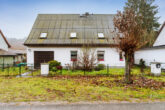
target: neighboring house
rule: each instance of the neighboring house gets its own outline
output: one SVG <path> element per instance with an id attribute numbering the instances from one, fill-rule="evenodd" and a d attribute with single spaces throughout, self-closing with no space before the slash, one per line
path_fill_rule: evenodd
<path id="1" fill-rule="evenodd" d="M 113 47 L 117 45 L 114 41 L 114 37 L 113 30 L 114 30 L 113 21 L 114 15 L 112 14 L 89 14 L 87 13 L 82 15 L 76 14 L 39 14 L 37 18 L 27 39 L 24 44 L 25 45 L 27 46 L 27 63 L 30 67 L 30 65 L 34 65 L 35 68 L 39 68 L 41 63 L 50 61 L 51 60 L 56 60 L 60 62 L 61 62 L 62 66 L 65 66 L 69 64 L 72 64 L 72 61 L 76 60 L 84 44 L 85 45 L 90 45 L 90 47 L 94 48 L 99 63 L 111 66 L 123 67 L 125 64 L 125 62 L 121 53 L 115 48 Z"/>
<path id="2" fill-rule="evenodd" d="M 143 59 L 146 63 L 147 66 L 150 66 L 150 63 L 153 62 L 159 62 L 164 63 L 163 65 L 162 63 L 162 68 L 165 68 L 165 22 L 164 23 L 159 31 L 158 36 L 156 40 L 153 45 L 153 47 L 149 48 L 145 48 L 140 50 L 136 52 L 135 53 L 135 64 L 139 64 L 140 59 Z"/>
<path id="3" fill-rule="evenodd" d="M 24 53 L 23 52 L 19 52 L 15 50 L 10 49 L 11 46 L 8 42 L 1 30 L 0 31 L 0 67 L 9 65 L 13 65 L 17 62 L 22 62 L 24 57 Z"/>

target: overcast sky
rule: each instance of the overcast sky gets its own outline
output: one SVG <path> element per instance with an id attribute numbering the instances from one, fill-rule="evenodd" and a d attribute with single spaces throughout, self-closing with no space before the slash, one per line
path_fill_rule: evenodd
<path id="1" fill-rule="evenodd" d="M 116 10 L 120 10 L 122 11 L 125 4 L 126 0 L 0 0 L 0 29 L 2 30 L 6 37 L 13 38 L 23 38 L 28 36 L 34 22 L 36 18 L 38 13 L 64 13 L 62 14 L 68 13 L 72 13 L 81 14 L 87 12 L 93 13 L 96 14 L 114 14 L 118 11 Z M 162 24 L 165 20 L 165 0 L 155 0 L 155 4 L 159 6 L 159 14 L 156 16 L 160 16 L 159 22 Z"/>

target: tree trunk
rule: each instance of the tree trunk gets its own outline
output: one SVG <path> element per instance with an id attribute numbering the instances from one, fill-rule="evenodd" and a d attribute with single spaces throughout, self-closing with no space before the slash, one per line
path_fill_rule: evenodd
<path id="1" fill-rule="evenodd" d="M 129 84 L 133 82 L 131 78 L 131 62 L 132 64 L 131 59 L 132 56 L 130 55 L 126 55 L 125 58 L 126 59 L 125 62 L 125 81 L 128 85 Z"/>

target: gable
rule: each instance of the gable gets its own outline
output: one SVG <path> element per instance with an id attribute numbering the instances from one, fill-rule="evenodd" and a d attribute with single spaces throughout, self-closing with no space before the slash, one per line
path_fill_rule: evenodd
<path id="1" fill-rule="evenodd" d="M 6 39 L 1 30 L 0 31 L 0 42 L 1 46 L 0 44 L 0 49 L 6 50 L 7 51 L 10 46 Z"/>
<path id="2" fill-rule="evenodd" d="M 161 46 L 165 45 L 165 23 L 164 23 L 161 28 L 159 32 L 158 36 L 153 46 Z"/>
<path id="3" fill-rule="evenodd" d="M 28 37 L 24 44 L 27 45 L 70 45 L 89 44 L 94 44 L 104 45 L 115 44 L 113 38 L 114 37 L 113 30 L 114 29 L 113 22 L 114 15 L 112 14 L 93 14 L 89 15 L 86 17 L 82 17 L 78 14 L 39 14 L 36 20 Z M 47 37 L 45 39 L 41 39 L 40 37 L 41 33 L 47 33 Z M 103 33 L 105 37 L 104 39 L 98 39 L 98 33 Z M 70 36 L 71 33 L 76 33 L 76 37 L 75 39 L 71 39 Z"/>

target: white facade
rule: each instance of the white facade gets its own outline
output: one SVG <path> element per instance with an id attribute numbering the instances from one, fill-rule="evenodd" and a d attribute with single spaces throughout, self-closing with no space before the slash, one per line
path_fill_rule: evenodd
<path id="1" fill-rule="evenodd" d="M 150 63 L 153 62 L 158 62 L 165 63 L 165 48 L 160 49 L 156 48 L 158 49 L 152 49 L 144 50 L 140 50 L 136 52 L 135 53 L 135 64 L 139 64 L 140 59 L 143 59 L 145 62 L 146 66 L 150 66 Z M 165 68 L 165 66 L 163 63 L 162 68 Z"/>
<path id="2" fill-rule="evenodd" d="M 7 51 L 8 51 L 8 46 L 6 42 L 0 33 L 0 49 Z"/>
<path id="3" fill-rule="evenodd" d="M 30 65 L 34 65 L 34 51 L 54 51 L 54 60 L 56 60 L 60 62 L 61 62 L 62 66 L 67 66 L 65 65 L 70 64 L 72 63 L 71 58 L 71 51 L 78 51 L 78 55 L 80 53 L 81 49 L 82 48 L 78 48 L 62 47 L 28 47 L 27 50 L 27 64 Z M 93 49 L 97 52 L 98 51 L 105 51 L 104 56 L 104 61 L 100 61 L 99 63 L 111 66 L 123 67 L 125 65 L 125 61 L 120 61 L 119 54 L 119 52 L 114 48 L 97 48 Z"/>

